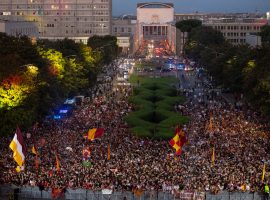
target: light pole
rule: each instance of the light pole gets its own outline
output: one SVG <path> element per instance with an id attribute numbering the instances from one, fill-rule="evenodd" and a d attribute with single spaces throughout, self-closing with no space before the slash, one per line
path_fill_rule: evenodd
<path id="1" fill-rule="evenodd" d="M 103 37 L 103 32 L 104 24 L 102 24 L 104 23 L 100 24 L 101 28 L 101 34 Z"/>

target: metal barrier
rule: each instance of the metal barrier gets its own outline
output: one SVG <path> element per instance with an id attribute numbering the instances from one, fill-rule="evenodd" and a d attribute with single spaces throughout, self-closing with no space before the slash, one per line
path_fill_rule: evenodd
<path id="1" fill-rule="evenodd" d="M 103 194 L 102 191 L 94 191 L 82 189 L 67 189 L 65 193 L 61 195 L 58 199 L 73 200 L 262 200 L 264 199 L 263 195 L 259 193 L 237 192 L 233 192 L 223 191 L 218 194 L 212 194 L 209 192 L 198 192 L 186 191 L 176 192 L 175 191 L 173 195 L 172 192 L 152 191 L 145 191 L 139 196 L 135 196 L 133 192 L 123 191 L 124 192 L 115 191 L 111 194 Z M 51 189 L 47 190 L 40 191 L 38 187 L 27 187 L 5 186 L 0 186 L 0 199 L 3 200 L 45 200 L 52 199 L 52 193 Z"/>

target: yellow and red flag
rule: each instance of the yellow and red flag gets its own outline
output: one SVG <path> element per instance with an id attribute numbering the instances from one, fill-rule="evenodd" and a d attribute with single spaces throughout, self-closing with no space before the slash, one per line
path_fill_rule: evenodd
<path id="1" fill-rule="evenodd" d="M 102 137 L 102 136 L 104 133 L 104 129 L 102 128 L 91 128 L 93 129 L 89 129 L 88 134 L 88 140 L 92 140 L 96 138 Z"/>
<path id="2" fill-rule="evenodd" d="M 186 142 L 186 137 L 184 132 L 178 127 L 177 127 L 175 131 L 175 136 L 171 139 L 169 143 L 176 151 L 176 155 L 180 155 L 182 151 L 182 147 Z"/>
<path id="3" fill-rule="evenodd" d="M 23 164 L 25 160 L 26 151 L 26 147 L 25 147 L 22 134 L 19 128 L 17 126 L 16 132 L 13 139 L 10 144 L 9 146 L 13 152 L 13 157 L 16 162 L 20 167 L 24 165 Z"/>

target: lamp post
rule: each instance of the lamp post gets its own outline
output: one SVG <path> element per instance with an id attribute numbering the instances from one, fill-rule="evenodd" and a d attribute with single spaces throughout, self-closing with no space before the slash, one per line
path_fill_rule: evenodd
<path id="1" fill-rule="evenodd" d="M 103 37 L 103 32 L 104 24 L 103 22 L 101 25 L 100 23 L 101 29 L 101 34 Z"/>

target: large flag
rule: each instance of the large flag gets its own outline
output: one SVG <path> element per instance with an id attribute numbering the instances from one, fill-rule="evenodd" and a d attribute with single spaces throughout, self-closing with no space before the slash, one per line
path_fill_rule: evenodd
<path id="1" fill-rule="evenodd" d="M 102 128 L 91 128 L 93 129 L 89 129 L 88 134 L 88 140 L 92 140 L 96 138 L 98 138 L 102 136 L 104 132 L 104 129 Z"/>
<path id="2" fill-rule="evenodd" d="M 263 166 L 262 177 L 262 183 L 264 180 L 266 170 L 266 166 L 265 162 Z"/>
<path id="3" fill-rule="evenodd" d="M 176 155 L 180 155 L 181 154 L 183 145 L 185 144 L 187 140 L 186 141 L 186 137 L 184 131 L 177 126 L 176 130 L 175 131 L 175 136 L 171 139 L 169 143 L 176 151 Z"/>
<path id="4" fill-rule="evenodd" d="M 10 144 L 9 147 L 12 149 L 13 153 L 13 157 L 14 159 L 20 167 L 23 166 L 25 160 L 26 152 L 26 147 L 25 147 L 22 134 L 19 128 L 20 127 L 17 127 L 16 132 L 13 139 Z"/>
<path id="5" fill-rule="evenodd" d="M 178 134 L 177 134 L 170 140 L 169 144 L 176 150 L 176 154 L 179 155 L 181 154 L 181 152 L 180 139 Z"/>

